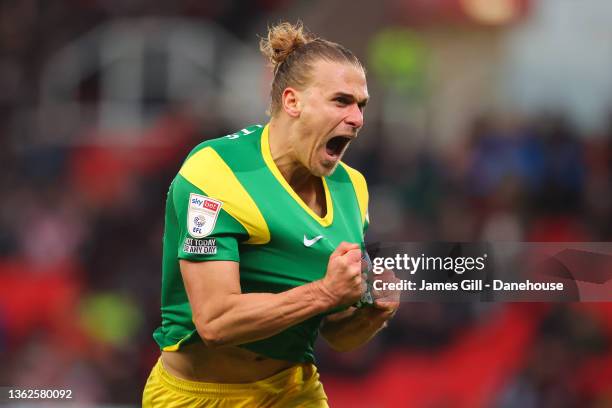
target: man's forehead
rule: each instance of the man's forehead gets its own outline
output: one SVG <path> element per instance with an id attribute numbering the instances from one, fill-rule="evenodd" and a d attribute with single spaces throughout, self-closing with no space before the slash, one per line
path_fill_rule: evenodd
<path id="1" fill-rule="evenodd" d="M 367 88 L 367 84 L 364 71 L 359 67 L 346 63 L 331 62 L 322 60 L 315 65 L 313 75 L 314 73 L 313 84 L 316 86 L 321 87 L 326 94 L 333 94 L 337 93 L 342 94 L 351 95 L 359 100 L 367 99 L 369 96 Z"/>

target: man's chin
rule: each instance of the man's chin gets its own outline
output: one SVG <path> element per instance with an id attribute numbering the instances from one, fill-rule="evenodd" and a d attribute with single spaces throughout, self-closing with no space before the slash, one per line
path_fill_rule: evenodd
<path id="1" fill-rule="evenodd" d="M 323 163 L 316 167 L 318 168 L 313 169 L 313 175 L 317 176 L 318 177 L 326 177 L 332 175 L 335 171 L 339 164 L 340 160 L 335 160 L 337 161 L 327 161 Z"/>

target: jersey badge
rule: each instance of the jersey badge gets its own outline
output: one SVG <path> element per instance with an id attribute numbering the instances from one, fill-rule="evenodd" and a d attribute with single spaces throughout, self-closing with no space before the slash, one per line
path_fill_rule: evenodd
<path id="1" fill-rule="evenodd" d="M 189 203 L 187 219 L 188 234 L 194 238 L 202 238 L 210 234 L 214 228 L 221 208 L 223 203 L 222 202 L 199 194 L 191 193 L 189 197 Z"/>

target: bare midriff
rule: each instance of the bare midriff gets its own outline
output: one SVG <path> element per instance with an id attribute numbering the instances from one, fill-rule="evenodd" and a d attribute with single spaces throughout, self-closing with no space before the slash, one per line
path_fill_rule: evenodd
<path id="1" fill-rule="evenodd" d="M 272 359 L 236 346 L 227 346 L 215 348 L 208 348 L 203 342 L 181 347 L 178 351 L 162 351 L 162 360 L 164 367 L 169 373 L 179 378 L 192 381 L 215 383 L 248 383 L 265 379 L 299 363 L 282 360 Z"/>

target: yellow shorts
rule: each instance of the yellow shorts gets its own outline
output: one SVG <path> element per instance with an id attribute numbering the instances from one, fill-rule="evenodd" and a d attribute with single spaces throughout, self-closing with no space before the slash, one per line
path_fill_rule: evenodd
<path id="1" fill-rule="evenodd" d="M 285 370 L 266 379 L 247 384 L 224 384 L 197 382 L 180 379 L 167 372 L 163 366 L 161 358 L 153 368 L 143 391 L 143 408 L 211 407 L 220 408 L 229 407 L 233 408 L 250 407 L 291 407 L 328 408 L 327 397 L 319 380 L 319 375 L 315 366 L 311 364 L 300 364 Z"/>

